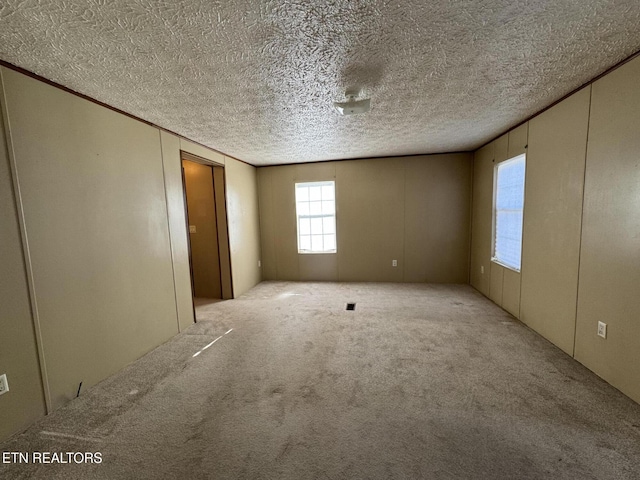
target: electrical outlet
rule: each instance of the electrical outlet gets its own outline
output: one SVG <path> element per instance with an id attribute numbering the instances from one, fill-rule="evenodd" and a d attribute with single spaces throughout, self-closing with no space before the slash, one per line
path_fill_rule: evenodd
<path id="1" fill-rule="evenodd" d="M 1 395 L 8 392 L 9 390 L 7 378 L 6 374 L 2 374 L 4 375 L 0 375 L 0 395 Z"/>
<path id="2" fill-rule="evenodd" d="M 258 260 L 258 266 L 260 269 L 261 265 L 261 260 Z"/>
<path id="3" fill-rule="evenodd" d="M 189 225 L 189 233 L 197 233 L 197 229 L 195 225 Z"/>
<path id="4" fill-rule="evenodd" d="M 484 266 L 481 266 L 480 269 L 480 273 L 483 274 L 484 274 Z"/>
<path id="5" fill-rule="evenodd" d="M 598 325 L 597 335 L 602 337 L 606 339 L 607 333 L 607 324 L 603 322 L 600 321 L 599 320 Z"/>
<path id="6" fill-rule="evenodd" d="M 393 267 L 397 267 L 397 260 L 392 260 L 392 265 Z"/>

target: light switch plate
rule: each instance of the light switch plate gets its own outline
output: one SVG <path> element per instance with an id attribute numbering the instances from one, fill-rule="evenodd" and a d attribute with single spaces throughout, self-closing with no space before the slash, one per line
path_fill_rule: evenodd
<path id="1" fill-rule="evenodd" d="M 9 390 L 7 378 L 6 374 L 2 374 L 4 375 L 0 375 L 0 395 L 1 395 L 8 392 Z"/>

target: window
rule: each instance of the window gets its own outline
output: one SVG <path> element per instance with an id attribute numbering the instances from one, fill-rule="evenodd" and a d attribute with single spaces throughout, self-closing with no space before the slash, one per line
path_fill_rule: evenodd
<path id="1" fill-rule="evenodd" d="M 495 198 L 494 221 L 494 244 L 492 260 L 505 266 L 519 271 L 521 267 L 522 236 L 524 197 L 525 167 L 525 153 L 496 165 L 495 171 Z"/>
<path id="2" fill-rule="evenodd" d="M 298 238 L 298 253 L 336 253 L 335 185 L 334 180 L 324 182 L 296 183 L 295 188 Z"/>

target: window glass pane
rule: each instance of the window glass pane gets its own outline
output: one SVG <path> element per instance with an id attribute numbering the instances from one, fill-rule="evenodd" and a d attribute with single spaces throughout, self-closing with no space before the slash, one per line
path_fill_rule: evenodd
<path id="1" fill-rule="evenodd" d="M 322 213 L 326 215 L 327 214 L 331 215 L 335 213 L 335 202 L 333 201 L 323 201 L 322 204 Z"/>
<path id="2" fill-rule="evenodd" d="M 324 247 L 325 251 L 337 250 L 336 249 L 336 244 L 335 235 L 325 235 L 324 238 Z"/>
<path id="3" fill-rule="evenodd" d="M 309 199 L 312 201 L 320 201 L 321 199 L 321 195 L 322 187 L 318 186 L 313 186 L 309 188 Z"/>
<path id="4" fill-rule="evenodd" d="M 310 218 L 300 218 L 300 223 L 299 227 L 300 229 L 299 233 L 302 235 L 307 235 L 311 234 Z"/>
<path id="5" fill-rule="evenodd" d="M 321 215 L 322 213 L 322 202 L 318 201 L 314 201 L 309 203 L 310 208 L 309 209 L 309 214 L 312 215 Z"/>
<path id="6" fill-rule="evenodd" d="M 322 186 L 322 200 L 334 200 L 334 185 L 324 185 L 326 186 Z"/>
<path id="7" fill-rule="evenodd" d="M 311 237 L 307 235 L 301 235 L 300 238 L 300 242 L 299 246 L 300 250 L 307 250 L 307 251 L 311 250 Z"/>
<path id="8" fill-rule="evenodd" d="M 323 232 L 326 234 L 334 234 L 335 232 L 335 217 L 331 216 L 332 217 L 324 217 L 323 220 Z"/>
<path id="9" fill-rule="evenodd" d="M 323 225 L 322 218 L 312 218 L 311 221 L 311 233 L 315 235 L 321 234 L 323 233 L 322 226 Z"/>
<path id="10" fill-rule="evenodd" d="M 323 242 L 322 235 L 312 235 L 311 238 L 311 250 L 314 251 L 322 251 L 323 249 Z"/>
<path id="11" fill-rule="evenodd" d="M 308 201 L 309 197 L 308 187 L 304 186 L 297 186 L 296 189 L 296 200 L 297 202 L 302 201 Z"/>
<path id="12" fill-rule="evenodd" d="M 522 211 L 511 212 L 509 211 L 498 211 L 496 218 L 496 230 L 501 233 L 496 236 L 496 257 L 500 262 L 515 268 L 520 268 L 521 251 Z"/>
<path id="13" fill-rule="evenodd" d="M 298 216 L 308 216 L 309 214 L 309 203 L 307 202 L 302 202 L 297 204 L 297 212 Z"/>
<path id="14" fill-rule="evenodd" d="M 335 181 L 326 181 L 324 182 L 312 182 L 296 184 L 295 188 L 298 242 L 298 249 L 300 253 L 335 252 L 337 243 L 336 235 L 335 198 Z"/>
<path id="15" fill-rule="evenodd" d="M 521 265 L 522 233 L 524 198 L 525 166 L 525 154 L 506 161 L 497 166 L 496 187 L 495 232 L 494 259 L 505 265 L 519 270 Z"/>

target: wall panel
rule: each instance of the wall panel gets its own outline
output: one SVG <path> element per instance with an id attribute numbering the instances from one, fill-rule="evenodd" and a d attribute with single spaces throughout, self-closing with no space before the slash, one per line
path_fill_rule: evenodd
<path id="1" fill-rule="evenodd" d="M 171 247 L 176 302 L 180 331 L 194 323 L 194 318 L 188 250 L 188 242 L 186 226 L 186 220 L 180 152 L 180 138 L 164 131 L 160 131 L 162 151 L 162 162 L 163 166 Z"/>
<path id="2" fill-rule="evenodd" d="M 575 358 L 640 403 L 640 299 L 638 292 L 640 281 L 640 129 L 640 89 L 637 82 L 640 77 L 640 58 L 636 58 L 593 84 L 584 192 L 584 205 L 580 264 Z M 606 340 L 596 335 L 598 320 L 608 324 Z"/>
<path id="3" fill-rule="evenodd" d="M 406 157 L 405 162 L 405 213 L 404 247 L 405 261 L 403 282 L 463 283 L 469 282 L 469 265 L 472 165 L 469 156 L 453 154 L 436 156 Z"/>
<path id="4" fill-rule="evenodd" d="M 473 172 L 471 246 L 470 284 L 488 298 L 490 295 L 491 284 L 490 279 L 491 270 L 493 187 L 493 170 L 495 155 L 495 142 L 492 142 L 474 153 Z"/>
<path id="5" fill-rule="evenodd" d="M 277 173 L 273 173 L 271 179 L 271 186 L 273 194 L 272 205 L 274 217 L 265 221 L 274 223 L 274 239 L 276 250 L 276 274 L 278 280 L 299 280 L 299 256 L 297 252 L 297 234 L 294 185 L 296 177 L 296 165 L 278 167 Z"/>
<path id="6" fill-rule="evenodd" d="M 10 391 L 0 396 L 0 441 L 26 427 L 45 413 L 45 402 L 40 372 L 34 327 L 31 311 L 29 292 L 18 217 L 18 208 L 14 199 L 12 177 L 3 123 L 0 117 L 0 310 L 0 374 L 6 374 Z M 0 82 L 0 107 L 4 108 L 4 101 Z"/>
<path id="7" fill-rule="evenodd" d="M 501 306 L 503 301 L 503 296 L 504 274 L 505 268 L 491 261 L 490 268 L 490 285 L 489 298 L 497 304 Z"/>
<path id="8" fill-rule="evenodd" d="M 583 186 L 590 97 L 589 86 L 555 106 L 530 121 L 526 179 L 525 209 L 523 250 L 521 320 L 569 354 L 573 355 L 575 328 Z"/>
<path id="9" fill-rule="evenodd" d="M 368 281 L 401 282 L 403 278 L 404 262 L 404 164 L 401 158 L 389 159 L 360 160 L 339 162 L 336 166 L 338 206 L 339 212 L 337 220 L 339 263 L 339 281 Z M 394 259 L 399 263 L 397 267 L 391 266 Z"/>
<path id="10" fill-rule="evenodd" d="M 272 187 L 272 178 L 275 170 L 271 168 L 257 168 L 258 193 L 259 199 L 260 235 L 262 274 L 264 280 L 277 280 L 277 257 L 276 252 L 278 245 L 275 240 L 276 234 L 276 229 L 274 219 L 276 215 L 273 206 L 273 198 L 275 194 Z"/>
<path id="11" fill-rule="evenodd" d="M 178 328 L 159 130 L 11 70 L 3 69 L 9 123 L 20 186 L 35 289 L 53 408 L 57 408 L 76 395 L 80 381 L 86 389 L 131 362 L 177 333 Z"/>
<path id="12" fill-rule="evenodd" d="M 262 273 L 258 263 L 261 257 L 260 241 L 257 172 L 255 167 L 225 156 L 225 169 L 229 242 L 234 297 L 238 297 L 250 289 L 262 280 Z"/>

